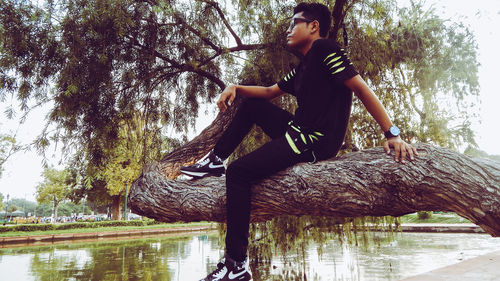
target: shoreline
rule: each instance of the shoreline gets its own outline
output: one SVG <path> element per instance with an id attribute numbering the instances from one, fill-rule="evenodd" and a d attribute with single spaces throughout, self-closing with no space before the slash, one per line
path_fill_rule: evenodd
<path id="1" fill-rule="evenodd" d="M 22 244 L 49 243 L 72 240 L 81 240 L 105 238 L 119 238 L 134 237 L 147 236 L 161 234 L 170 234 L 183 233 L 207 231 L 211 231 L 217 229 L 214 224 L 203 226 L 193 226 L 173 227 L 153 229 L 143 229 L 131 230 L 113 231 L 91 232 L 78 233 L 60 234 L 36 235 L 0 237 L 0 248 L 6 248 L 10 246 Z"/>
<path id="2" fill-rule="evenodd" d="M 17 236 L 12 236 L 0 237 L 0 247 L 8 247 L 17 244 L 32 244 L 42 242 L 53 242 L 73 240 L 78 240 L 120 237 L 131 237 L 152 235 L 161 234 L 168 234 L 188 232 L 198 232 L 215 230 L 216 227 L 213 223 L 205 226 L 191 226 L 173 227 L 154 229 L 143 229 L 133 230 L 111 231 L 76 233 L 62 234 L 35 235 Z M 401 224 L 401 232 L 453 233 L 486 233 L 480 227 L 474 224 L 450 224 L 416 223 Z"/>
<path id="3" fill-rule="evenodd" d="M 400 281 L 437 281 L 466 280 L 482 280 L 489 281 L 500 280 L 500 250 L 456 263 L 414 276 L 403 279 Z"/>
<path id="4" fill-rule="evenodd" d="M 451 224 L 429 223 L 407 223 L 405 224 L 401 224 L 401 228 L 402 232 L 421 232 L 444 233 L 475 233 L 482 234 L 486 233 L 480 226 L 470 223 Z"/>

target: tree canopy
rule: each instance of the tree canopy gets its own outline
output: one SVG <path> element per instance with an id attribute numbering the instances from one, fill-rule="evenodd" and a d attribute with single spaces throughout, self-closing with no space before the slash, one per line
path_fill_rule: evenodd
<path id="1" fill-rule="evenodd" d="M 0 52 L 0 96 L 15 92 L 23 110 L 28 108 L 28 100 L 55 102 L 47 123 L 56 124 L 55 132 L 45 131 L 36 142 L 41 150 L 51 141 L 63 141 L 67 148 L 85 149 L 90 164 L 97 164 L 109 157 L 105 151 L 116 146 L 120 125 L 139 113 L 144 121 L 144 134 L 158 134 L 161 128 L 170 126 L 185 133 L 196 120 L 200 102 L 210 102 L 226 84 L 243 82 L 267 85 L 274 83 L 297 61 L 285 48 L 284 33 L 295 1 L 240 2 L 199 0 L 190 2 L 176 1 L 84 0 L 48 1 L 37 6 L 30 1 L 1 0 L 0 5 Z M 394 0 L 380 1 L 326 1 L 334 13 L 334 30 L 342 30 L 336 38 L 350 49 L 350 57 L 359 71 L 375 90 L 409 140 L 429 141 L 449 147 L 457 147 L 464 144 L 475 144 L 470 124 L 474 114 L 470 112 L 470 96 L 478 95 L 476 45 L 473 35 L 465 26 L 439 18 L 432 9 L 426 10 L 414 1 L 409 8 L 399 9 Z M 378 127 L 359 104 L 355 103 L 347 146 L 368 147 L 376 145 L 382 139 Z M 287 97 L 281 103 L 293 104 Z"/>
<path id="2" fill-rule="evenodd" d="M 68 199 L 71 192 L 72 183 L 70 174 L 68 170 L 58 170 L 54 168 L 48 167 L 43 170 L 43 180 L 37 187 L 36 194 L 36 198 L 39 203 L 52 203 L 53 205 L 54 217 L 57 218 L 57 209 L 59 204 L 63 201 Z"/>

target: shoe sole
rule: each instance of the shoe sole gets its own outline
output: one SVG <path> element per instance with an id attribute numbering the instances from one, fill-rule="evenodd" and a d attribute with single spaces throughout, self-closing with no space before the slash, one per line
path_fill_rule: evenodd
<path id="1" fill-rule="evenodd" d="M 181 170 L 181 173 L 186 174 L 186 175 L 198 178 L 202 178 L 208 176 L 214 176 L 218 177 L 222 176 L 222 173 L 214 174 L 212 174 L 208 172 L 197 172 L 185 171 Z"/>

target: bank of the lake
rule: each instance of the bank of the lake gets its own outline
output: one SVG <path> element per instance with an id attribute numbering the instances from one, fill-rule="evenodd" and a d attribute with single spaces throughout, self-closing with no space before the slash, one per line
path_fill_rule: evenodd
<path id="1" fill-rule="evenodd" d="M 26 235 L 19 234 L 15 236 L 0 236 L 0 247 L 8 247 L 13 244 L 24 244 L 42 242 L 54 242 L 68 240 L 97 239 L 98 238 L 124 237 L 141 236 L 172 233 L 178 233 L 211 231 L 216 229 L 216 224 L 212 223 L 192 223 L 188 224 L 180 224 L 134 227 L 113 227 L 109 229 L 78 229 L 78 233 L 73 230 L 64 230 L 63 233 L 47 233 L 35 235 L 35 234 Z M 485 233 L 479 226 L 472 224 L 416 224 L 405 224 L 401 225 L 401 232 L 416 232 L 439 233 Z"/>
<path id="2" fill-rule="evenodd" d="M 216 224 L 208 222 L 200 222 L 196 223 L 185 223 L 163 224 L 144 226 L 123 226 L 96 228 L 67 229 L 63 230 L 40 231 L 28 232 L 22 232 L 4 233 L 0 234 L 0 247 L 5 247 L 14 244 L 22 244 L 40 242 L 52 242 L 68 240 L 77 240 L 103 238 L 152 235 L 157 234 L 178 233 L 200 231 L 210 231 L 216 229 Z"/>
<path id="3" fill-rule="evenodd" d="M 69 240 L 92 239 L 96 238 L 113 237 L 139 236 L 169 233 L 189 232 L 196 231 L 208 231 L 216 229 L 216 223 L 210 222 L 195 222 L 193 223 L 169 223 L 134 226 L 135 225 L 121 226 L 91 227 L 62 229 L 58 230 L 32 231 L 24 231 L 6 232 L 0 233 L 0 246 L 4 247 L 11 244 L 43 242 L 51 242 Z M 422 219 L 415 213 L 402 216 L 400 220 L 401 222 L 400 231 L 405 232 L 422 232 L 445 233 L 485 233 L 480 227 L 453 213 L 437 214 L 430 214 L 430 218 Z"/>

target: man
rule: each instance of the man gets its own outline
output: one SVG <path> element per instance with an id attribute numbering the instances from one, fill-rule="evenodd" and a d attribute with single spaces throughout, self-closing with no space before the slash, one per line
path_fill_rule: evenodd
<path id="1" fill-rule="evenodd" d="M 394 147 L 396 160 L 404 163 L 407 155 L 412 161 L 417 153 L 415 148 L 401 140 L 398 128 L 393 125 L 379 100 L 358 74 L 347 57 L 345 51 L 334 42 L 326 39 L 330 26 L 331 18 L 329 9 L 323 5 L 315 3 L 301 3 L 294 8 L 294 15 L 287 31 L 287 43 L 288 47 L 302 54 L 301 63 L 276 84 L 268 87 L 231 85 L 223 91 L 216 105 L 224 112 L 238 94 L 247 97 L 229 126 L 208 156 L 192 166 L 180 168 L 182 173 L 196 177 L 226 174 L 227 204 L 227 221 L 226 252 L 217 269 L 202 280 L 208 281 L 221 280 L 252 280 L 247 254 L 250 210 L 250 197 L 252 184 L 281 170 L 301 162 L 313 162 L 330 158 L 336 155 L 342 145 L 348 123 L 353 91 L 380 126 L 387 139 L 384 144 L 386 153 L 390 153 L 390 147 Z M 254 123 L 273 139 L 256 150 L 234 161 L 224 171 L 223 160 L 229 156 L 249 131 Z M 298 107 L 294 115 L 273 105 L 268 101 L 285 93 L 296 95 Z"/>

